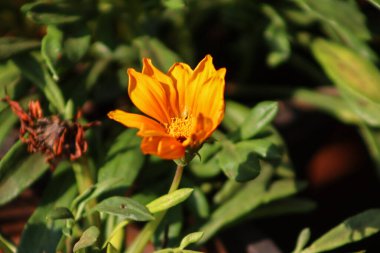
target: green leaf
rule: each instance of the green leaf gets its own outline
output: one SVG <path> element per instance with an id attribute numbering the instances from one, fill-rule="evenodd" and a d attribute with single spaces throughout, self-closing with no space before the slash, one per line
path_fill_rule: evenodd
<path id="1" fill-rule="evenodd" d="M 77 24 L 74 26 L 69 26 L 65 31 L 65 37 L 63 45 L 64 49 L 64 54 L 71 62 L 76 63 L 86 54 L 90 46 L 91 38 L 90 32 L 85 24 Z"/>
<path id="2" fill-rule="evenodd" d="M 47 27 L 47 31 L 46 35 L 42 38 L 41 54 L 45 61 L 49 69 L 53 75 L 54 80 L 58 80 L 59 78 L 56 70 L 55 67 L 59 61 L 60 60 L 62 59 L 62 46 L 63 34 L 61 30 L 54 26 L 51 25 Z"/>
<path id="3" fill-rule="evenodd" d="M 354 216 L 349 218 L 323 235 L 309 246 L 309 247 L 302 251 L 302 253 L 313 253 L 322 252 L 338 248 L 338 247 L 361 240 L 379 232 L 380 228 L 380 209 L 370 209 Z"/>
<path id="4" fill-rule="evenodd" d="M 276 66 L 282 63 L 288 59 L 290 55 L 291 48 L 286 29 L 286 24 L 282 17 L 269 5 L 263 4 L 262 10 L 266 16 L 270 19 L 270 23 L 264 32 L 264 36 L 271 50 L 267 58 L 267 63 L 271 66 Z"/>
<path id="5" fill-rule="evenodd" d="M 302 250 L 306 245 L 310 239 L 310 237 L 311 233 L 309 228 L 306 228 L 302 230 L 297 239 L 297 241 L 295 249 L 293 252 L 294 253 L 298 253 L 302 251 Z"/>
<path id="6" fill-rule="evenodd" d="M 226 101 L 226 104 L 225 115 L 222 123 L 224 127 L 230 131 L 230 132 L 235 131 L 238 129 L 248 116 L 250 113 L 250 109 L 245 106 L 236 102 L 232 101 Z"/>
<path id="7" fill-rule="evenodd" d="M 0 205 L 4 204 L 10 201 L 19 195 L 22 191 L 28 187 L 40 177 L 43 173 L 47 171 L 48 166 L 41 154 L 34 154 L 28 155 L 25 151 L 25 145 L 18 141 L 6 154 L 0 161 Z"/>
<path id="8" fill-rule="evenodd" d="M 262 203 L 264 198 L 263 197 L 266 190 L 266 186 L 271 177 L 273 172 L 270 167 L 263 167 L 263 168 L 260 174 L 256 179 L 244 184 L 242 188 L 232 197 L 220 205 L 211 216 L 211 217 L 199 230 L 204 232 L 204 235 L 199 243 L 204 243 L 209 239 L 222 228 L 242 217 L 248 214 Z"/>
<path id="9" fill-rule="evenodd" d="M 240 128 L 240 138 L 244 140 L 254 137 L 256 135 L 267 126 L 269 125 L 276 115 L 278 111 L 278 103 L 271 101 L 265 101 L 256 105 L 250 112 L 248 116 L 242 124 Z"/>
<path id="10" fill-rule="evenodd" d="M 54 25 L 58 25 L 72 23 L 76 22 L 82 19 L 84 15 L 81 9 L 82 9 L 80 5 L 79 6 L 75 4 L 60 2 L 49 2 L 37 1 L 39 2 L 25 4 L 20 8 L 26 14 L 28 18 L 39 24 Z"/>
<path id="11" fill-rule="evenodd" d="M 148 204 L 146 206 L 151 213 L 155 213 L 163 211 L 175 206 L 184 201 L 190 196 L 193 191 L 193 189 L 189 188 L 183 188 L 168 194 L 166 194 L 154 200 Z"/>
<path id="12" fill-rule="evenodd" d="M 183 9 L 185 7 L 186 7 L 184 0 L 161 0 L 162 3 L 166 8 L 171 9 L 176 9 L 174 10 Z"/>
<path id="13" fill-rule="evenodd" d="M 132 199 L 125 197 L 116 196 L 105 199 L 94 207 L 94 210 L 104 213 L 115 215 L 119 216 L 125 219 L 137 221 L 146 221 L 153 220 L 154 218 L 147 208 L 136 201 Z"/>
<path id="14" fill-rule="evenodd" d="M 179 56 L 169 49 L 161 42 L 157 39 L 146 36 L 136 38 L 133 42 L 133 45 L 137 48 L 140 53 L 140 58 L 145 58 L 143 57 L 151 58 L 153 63 L 156 67 L 164 72 L 170 68 L 175 62 L 180 62 Z"/>
<path id="15" fill-rule="evenodd" d="M 108 241 L 106 248 L 106 253 L 119 253 L 119 251 L 111 244 L 113 243 L 109 243 Z"/>
<path id="16" fill-rule="evenodd" d="M 369 60 L 376 61 L 378 57 L 377 56 L 366 43 L 365 41 L 371 38 L 370 32 L 366 25 L 366 19 L 355 1 L 339 1 L 321 0 L 317 1 L 309 0 L 295 0 L 306 12 L 320 21 L 326 33 L 328 33 L 332 39 L 348 47 L 349 47 L 363 57 Z"/>
<path id="17" fill-rule="evenodd" d="M 84 231 L 78 242 L 74 244 L 73 251 L 75 252 L 79 251 L 79 250 L 87 248 L 94 245 L 96 243 L 100 233 L 99 229 L 95 226 L 92 226 L 90 227 Z"/>
<path id="18" fill-rule="evenodd" d="M 191 213 L 202 219 L 206 219 L 210 214 L 210 209 L 208 201 L 206 196 L 202 190 L 198 187 L 193 187 L 194 190 L 187 202 L 188 207 L 191 211 Z"/>
<path id="19" fill-rule="evenodd" d="M 137 176 L 144 163 L 145 157 L 140 150 L 140 138 L 136 134 L 137 130 L 129 129 L 119 135 L 108 152 L 106 156 L 106 161 L 104 165 L 100 168 L 99 172 L 98 181 L 104 181 L 108 179 L 119 177 L 122 181 L 122 186 L 127 187 L 133 183 Z"/>
<path id="20" fill-rule="evenodd" d="M 324 94 L 321 92 L 301 88 L 296 90 L 292 96 L 294 101 L 301 103 L 305 103 L 316 107 L 320 110 L 324 111 L 334 117 L 345 123 L 352 124 L 357 124 L 362 121 L 359 116 L 354 113 L 351 109 L 347 107 L 347 103 L 341 96 L 335 95 Z"/>
<path id="21" fill-rule="evenodd" d="M 1 38 L 0 39 L 0 60 L 3 61 L 8 59 L 15 55 L 26 52 L 31 50 L 36 49 L 40 46 L 40 41 L 21 39 L 23 38 L 3 37 Z"/>
<path id="22" fill-rule="evenodd" d="M 292 195 L 306 188 L 307 184 L 306 182 L 302 181 L 296 181 L 293 179 L 282 179 L 276 181 L 271 184 L 269 188 L 263 196 L 263 202 L 266 203 Z"/>
<path id="23" fill-rule="evenodd" d="M 380 9 L 380 0 L 368 0 L 368 2 L 369 2 L 373 5 L 379 9 Z"/>
<path id="24" fill-rule="evenodd" d="M 226 176 L 239 182 L 243 182 L 251 180 L 258 176 L 260 172 L 260 165 L 258 157 L 252 150 L 250 150 L 243 146 L 236 145 L 231 142 L 227 141 L 222 142 L 223 149 L 217 154 L 219 165 L 222 169 L 226 175 Z"/>
<path id="25" fill-rule="evenodd" d="M 0 233 L 0 249 L 4 251 L 3 253 L 16 253 L 16 246 L 15 246 L 4 238 Z"/>
<path id="26" fill-rule="evenodd" d="M 275 217 L 282 216 L 290 214 L 296 214 L 310 212 L 316 208 L 316 203 L 308 199 L 299 198 L 295 197 L 291 197 L 289 198 L 285 198 L 268 203 L 260 206 L 253 211 L 249 216 L 249 218 L 254 219 L 259 219 L 271 217 Z"/>
<path id="27" fill-rule="evenodd" d="M 221 147 L 220 143 L 218 142 L 212 144 L 206 143 L 203 145 L 199 152 L 199 156 L 192 160 L 190 164 L 190 168 L 193 173 L 198 177 L 207 178 L 213 177 L 219 174 L 221 171 L 218 161 L 217 156 L 217 152 L 220 151 Z"/>
<path id="28" fill-rule="evenodd" d="M 380 73 L 376 67 L 370 62 L 359 55 L 355 52 L 349 49 L 339 45 L 322 39 L 317 39 L 312 46 L 313 53 L 324 69 L 327 74 L 334 82 L 338 87 L 343 97 L 344 97 L 355 113 L 369 124 L 375 126 L 380 126 L 380 98 Z"/>
<path id="29" fill-rule="evenodd" d="M 56 220 L 61 219 L 74 219 L 74 217 L 70 210 L 71 209 L 69 209 L 65 207 L 57 207 L 52 210 L 51 210 L 47 216 L 48 219 Z"/>
<path id="30" fill-rule="evenodd" d="M 45 190 L 41 204 L 34 212 L 28 221 L 23 232 L 20 244 L 18 248 L 18 253 L 31 253 L 52 252 L 56 252 L 57 245 L 62 235 L 62 230 L 65 226 L 65 221 L 54 221 L 46 219 L 47 215 L 56 207 L 68 207 L 77 193 L 75 183 L 74 185 L 75 179 L 71 170 L 67 163 L 61 163 L 55 171 L 50 181 Z"/>
<path id="31" fill-rule="evenodd" d="M 112 190 L 117 189 L 122 185 L 122 179 L 118 178 L 111 178 L 98 183 L 89 188 L 84 192 L 74 199 L 71 206 L 72 209 L 77 208 L 76 217 L 77 220 L 81 215 L 87 203 L 91 200 L 98 197 L 103 194 Z"/>
<path id="32" fill-rule="evenodd" d="M 273 138 L 273 135 L 269 135 L 269 136 L 262 138 L 239 142 L 235 146 L 244 150 L 250 150 L 261 156 L 263 158 L 271 160 L 280 160 L 282 157 L 284 150 L 279 144 L 275 143 L 278 140 L 275 138 Z"/>
<path id="33" fill-rule="evenodd" d="M 36 57 L 31 55 L 20 55 L 13 58 L 13 60 L 16 65 L 20 70 L 22 74 L 34 84 L 38 86 L 52 105 L 56 108 L 59 113 L 63 114 L 65 110 L 65 104 L 63 96 L 59 87 L 54 81 L 42 63 L 38 61 Z"/>
<path id="34" fill-rule="evenodd" d="M 366 144 L 367 147 L 370 155 L 374 162 L 375 162 L 377 171 L 377 175 L 380 175 L 380 130 L 377 128 L 369 127 L 368 125 L 362 124 L 359 127 L 361 135 Z"/>
<path id="35" fill-rule="evenodd" d="M 214 199 L 213 200 L 215 204 L 220 204 L 224 202 L 232 196 L 240 189 L 245 185 L 236 181 L 232 179 L 228 179 L 228 180 L 224 182 L 223 187 L 214 195 Z"/>
<path id="36" fill-rule="evenodd" d="M 6 139 L 6 138 L 9 134 L 9 133 L 13 128 L 18 119 L 16 115 L 9 109 L 4 109 L 6 110 L 0 111 L 0 117 L 2 120 L 1 124 L 0 125 L 0 147 Z"/>
<path id="37" fill-rule="evenodd" d="M 193 243 L 195 243 L 199 241 L 202 237 L 204 233 L 202 232 L 195 232 L 190 234 L 189 234 L 183 238 L 180 244 L 179 249 L 184 249 L 189 245 Z"/>

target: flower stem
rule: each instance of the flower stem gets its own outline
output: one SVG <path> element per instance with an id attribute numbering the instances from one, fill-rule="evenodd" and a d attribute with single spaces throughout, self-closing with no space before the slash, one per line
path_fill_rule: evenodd
<path id="1" fill-rule="evenodd" d="M 87 159 L 84 157 L 80 158 L 74 162 L 72 162 L 73 171 L 74 171 L 79 194 L 83 194 L 86 190 L 93 186 L 94 184 L 90 169 L 88 163 Z M 100 218 L 97 212 L 92 212 L 92 214 L 88 216 L 88 220 L 91 225 L 96 225 L 94 226 L 100 227 Z M 86 206 L 86 210 L 89 215 L 90 212 L 92 207 L 93 207 L 97 204 L 95 199 L 89 200 Z"/>
<path id="2" fill-rule="evenodd" d="M 143 252 L 144 249 L 149 240 L 152 236 L 161 222 L 165 215 L 167 211 L 166 209 L 165 211 L 161 212 L 156 215 L 155 214 L 155 219 L 147 224 L 138 236 L 133 242 L 131 246 L 128 248 L 127 253 L 139 253 Z M 178 189 L 182 176 L 184 166 L 180 165 L 177 165 L 177 169 L 170 188 L 168 193 L 171 193 Z"/>

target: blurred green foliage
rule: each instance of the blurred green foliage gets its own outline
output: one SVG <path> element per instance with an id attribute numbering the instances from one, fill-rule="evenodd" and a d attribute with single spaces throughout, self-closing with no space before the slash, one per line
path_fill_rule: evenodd
<path id="1" fill-rule="evenodd" d="M 166 248 L 157 252 L 197 252 L 183 249 L 189 245 L 205 243 L 226 228 L 248 220 L 310 211 L 317 206 L 309 199 L 293 197 L 307 186 L 307 182 L 299 179 L 294 171 L 283 140 L 272 124 L 279 111 L 279 104 L 274 100 L 284 99 L 305 104 L 330 115 L 343 123 L 355 126 L 362 135 L 380 175 L 380 72 L 379 68 L 380 42 L 380 2 L 376 0 L 363 1 L 345 0 L 299 0 L 277 1 L 227 0 L 200 1 L 196 0 L 74 0 L 26 1 L 1 0 L 0 5 L 0 97 L 9 96 L 25 107 L 30 99 L 40 99 L 46 115 L 56 114 L 65 119 L 72 119 L 78 108 L 82 108 L 86 120 L 101 120 L 102 126 L 90 129 L 87 133 L 89 148 L 87 156 L 95 184 L 82 193 L 77 192 L 74 175 L 68 162 L 64 162 L 52 173 L 48 185 L 44 187 L 43 199 L 25 226 L 17 252 L 22 253 L 56 252 L 56 250 L 80 252 L 124 252 L 125 246 L 122 239 L 124 235 L 123 227 L 135 220 L 150 220 L 154 212 L 153 202 L 163 210 L 171 208 L 166 223 L 171 223 L 168 236 L 164 226 L 156 232 L 154 243 L 158 250 L 162 245 L 162 238 L 167 238 Z M 106 113 L 115 108 L 134 109 L 127 95 L 127 68 L 140 69 L 143 56 L 151 58 L 155 66 L 165 71 L 175 62 L 184 61 L 192 66 L 207 53 L 213 55 L 216 67 L 227 67 L 226 112 L 221 128 L 213 136 L 214 141 L 207 142 L 185 172 L 183 185 L 193 189 L 184 195 L 170 195 L 171 205 L 166 193 L 172 173 L 173 163 L 142 155 L 139 148 L 140 142 L 135 130 L 124 129 L 106 119 Z M 0 206 L 10 202 L 49 170 L 40 154 L 28 155 L 14 133 L 18 126 L 16 117 L 5 103 L 0 103 L 0 144 L 6 152 L 0 160 Z M 379 231 L 379 209 L 372 209 L 351 217 L 310 244 L 310 229 L 303 230 L 298 239 L 294 253 L 324 252 L 364 239 Z M 84 206 L 94 200 L 100 203 L 93 209 L 100 212 L 103 226 L 99 227 L 86 223 L 85 218 L 90 215 Z M 0 247 L 6 252 L 15 252 L 16 247 L 0 236 Z M 329 86 L 334 93 L 322 92 L 321 86 Z M 129 207 L 120 212 L 120 205 Z M 188 234 L 199 230 L 204 233 Z M 130 198 L 123 197 L 127 191 Z"/>

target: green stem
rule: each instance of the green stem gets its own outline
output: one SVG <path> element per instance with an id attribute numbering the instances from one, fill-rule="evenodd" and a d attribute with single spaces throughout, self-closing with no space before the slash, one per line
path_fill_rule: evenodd
<path id="1" fill-rule="evenodd" d="M 155 216 L 155 219 L 147 224 L 129 248 L 128 247 L 127 253 L 142 253 L 146 245 L 161 222 L 165 215 L 167 211 L 164 211 L 159 213 Z M 177 190 L 179 186 L 182 177 L 183 171 L 184 166 L 180 165 L 177 165 L 177 169 L 170 188 L 168 193 L 171 193 Z"/>
<path id="2" fill-rule="evenodd" d="M 83 158 L 80 158 L 76 161 L 72 163 L 73 170 L 75 174 L 77 186 L 79 191 L 79 194 L 83 194 L 86 190 L 93 186 L 94 184 L 91 172 L 86 158 L 82 157 Z M 92 209 L 97 203 L 95 199 L 89 200 L 86 206 L 86 212 L 92 215 L 88 215 L 88 220 L 91 225 L 96 225 L 94 226 L 100 227 L 100 218 L 98 213 L 96 212 L 92 212 L 91 214 Z"/>

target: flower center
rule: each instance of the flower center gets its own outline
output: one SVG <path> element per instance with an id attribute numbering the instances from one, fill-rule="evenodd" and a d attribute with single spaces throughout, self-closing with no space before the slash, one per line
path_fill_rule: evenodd
<path id="1" fill-rule="evenodd" d="M 192 130 L 193 124 L 192 117 L 188 116 L 184 118 L 174 117 L 176 118 L 171 118 L 171 122 L 166 126 L 167 132 L 169 134 L 181 142 L 185 141 L 186 139 L 190 137 Z"/>

